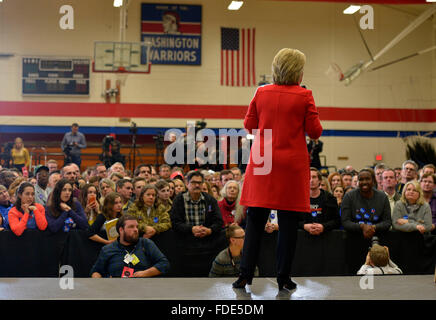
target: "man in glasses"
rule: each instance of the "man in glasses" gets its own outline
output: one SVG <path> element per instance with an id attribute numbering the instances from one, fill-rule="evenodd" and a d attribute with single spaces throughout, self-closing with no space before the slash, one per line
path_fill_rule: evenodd
<path id="1" fill-rule="evenodd" d="M 226 237 L 228 241 L 229 245 L 226 249 L 222 250 L 216 257 L 213 262 L 209 273 L 209 277 L 235 277 L 239 276 L 240 270 L 239 272 L 242 251 L 244 243 L 245 233 L 244 229 L 236 224 L 231 224 L 233 225 L 229 225 L 226 231 Z M 258 270 L 256 270 L 255 275 L 258 276 Z"/>
<path id="2" fill-rule="evenodd" d="M 418 165 L 412 160 L 406 160 L 402 165 L 401 178 L 401 182 L 400 180 L 396 187 L 396 190 L 401 196 L 405 183 L 417 179 Z"/>

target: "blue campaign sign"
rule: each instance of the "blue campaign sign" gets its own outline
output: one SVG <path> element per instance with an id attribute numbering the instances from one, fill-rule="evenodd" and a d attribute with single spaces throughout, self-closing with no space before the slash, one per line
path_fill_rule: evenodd
<path id="1" fill-rule="evenodd" d="M 153 64 L 201 65 L 201 31 L 202 9 L 202 5 L 153 4 L 144 2 L 141 6 L 141 42 L 151 42 L 150 61 Z"/>

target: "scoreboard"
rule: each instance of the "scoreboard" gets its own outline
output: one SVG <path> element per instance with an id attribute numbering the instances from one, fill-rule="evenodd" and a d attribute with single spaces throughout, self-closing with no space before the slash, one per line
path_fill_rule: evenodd
<path id="1" fill-rule="evenodd" d="M 29 57 L 23 57 L 22 62 L 22 95 L 60 95 L 89 96 L 90 58 L 61 58 Z"/>

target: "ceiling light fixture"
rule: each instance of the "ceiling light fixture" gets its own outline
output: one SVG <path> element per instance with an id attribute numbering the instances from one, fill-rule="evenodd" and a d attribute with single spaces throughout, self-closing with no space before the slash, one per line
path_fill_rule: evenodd
<path id="1" fill-rule="evenodd" d="M 351 5 L 342 12 L 345 14 L 353 14 L 358 11 L 361 7 L 359 6 L 353 5 Z"/>
<path id="2" fill-rule="evenodd" d="M 243 1 L 232 1 L 228 7 L 228 10 L 239 10 L 243 4 Z"/>
<path id="3" fill-rule="evenodd" d="M 113 5 L 115 7 L 121 7 L 123 4 L 123 0 L 114 0 Z"/>

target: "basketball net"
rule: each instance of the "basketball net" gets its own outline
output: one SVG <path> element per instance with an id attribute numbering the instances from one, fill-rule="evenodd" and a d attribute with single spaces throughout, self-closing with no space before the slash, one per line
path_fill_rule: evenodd
<path id="1" fill-rule="evenodd" d="M 344 77 L 344 76 L 339 66 L 335 63 L 331 63 L 325 73 L 330 79 L 334 80 L 338 81 L 337 80 L 341 81 Z"/>
<path id="2" fill-rule="evenodd" d="M 116 80 L 119 81 L 120 85 L 124 86 L 126 82 L 127 78 L 129 74 L 124 67 L 119 67 L 117 72 L 115 74 Z"/>

